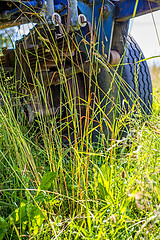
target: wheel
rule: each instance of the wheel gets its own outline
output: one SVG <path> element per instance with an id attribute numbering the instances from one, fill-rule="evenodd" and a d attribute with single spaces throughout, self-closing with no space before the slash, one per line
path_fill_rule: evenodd
<path id="1" fill-rule="evenodd" d="M 113 134 L 113 129 L 118 118 L 119 118 L 125 103 L 125 110 L 129 111 L 129 109 L 132 109 L 133 104 L 137 104 L 140 103 L 141 109 L 142 114 L 149 115 L 151 114 L 152 106 L 152 85 L 151 78 L 147 62 L 141 60 L 145 59 L 143 54 L 140 48 L 132 36 L 128 36 L 127 41 L 127 45 L 124 60 L 122 64 L 117 71 L 120 77 L 115 76 L 113 72 L 108 72 L 106 68 L 102 68 L 100 73 L 97 76 L 98 90 L 93 83 L 92 90 L 96 93 L 95 101 L 96 97 L 101 105 L 95 107 L 97 113 L 95 117 L 95 122 L 93 127 L 97 129 L 93 133 L 93 141 L 97 141 L 99 139 L 99 135 L 104 134 L 106 139 L 112 138 Z M 101 127 L 96 128 L 99 124 Z M 100 111 L 97 110 L 99 107 Z"/>
<path id="2" fill-rule="evenodd" d="M 122 68 L 118 69 L 118 73 L 121 75 L 128 87 L 126 85 L 125 91 L 122 90 L 124 95 L 124 97 L 129 103 L 130 107 L 133 107 L 132 106 L 135 101 L 139 96 L 139 100 L 141 107 L 141 111 L 146 114 L 149 115 L 151 114 L 152 106 L 152 83 L 150 74 L 148 66 L 146 61 L 140 61 L 144 59 L 146 59 L 145 58 L 139 46 L 132 36 L 129 35 L 127 39 L 127 48 L 124 63 L 127 63 Z M 132 95 L 131 99 L 128 97 Z"/>

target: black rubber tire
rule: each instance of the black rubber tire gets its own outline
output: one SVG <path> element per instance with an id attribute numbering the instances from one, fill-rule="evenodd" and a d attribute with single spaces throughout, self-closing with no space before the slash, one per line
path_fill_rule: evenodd
<path id="1" fill-rule="evenodd" d="M 145 61 L 140 61 L 144 59 L 146 59 L 145 58 L 139 46 L 132 36 L 129 35 L 127 39 L 127 48 L 125 56 L 124 63 L 128 63 L 118 70 L 118 73 L 123 76 L 122 77 L 125 81 L 128 86 L 128 89 L 127 86 L 124 92 L 123 90 L 124 96 L 129 103 L 129 104 L 131 108 L 133 103 L 139 96 L 139 100 L 141 107 L 141 111 L 146 114 L 149 115 L 151 114 L 152 106 L 152 83 L 150 74 L 147 62 Z M 128 95 L 132 95 L 131 99 Z"/>
<path id="2" fill-rule="evenodd" d="M 93 84 L 92 88 L 92 92 L 94 92 L 100 104 L 100 107 L 106 114 L 100 113 L 96 115 L 95 121 L 102 123 L 102 127 L 97 129 L 92 136 L 93 142 L 97 142 L 97 139 L 99 139 L 99 135 L 104 134 L 106 139 L 110 139 L 112 137 L 112 133 L 107 125 L 105 116 L 109 116 L 108 117 L 111 123 L 117 120 L 122 112 L 118 111 L 118 106 L 123 110 L 123 102 L 128 103 L 127 105 L 125 104 L 125 108 L 127 111 L 132 108 L 133 104 L 137 104 L 139 102 L 141 106 L 141 110 L 142 114 L 149 115 L 151 114 L 152 106 L 152 85 L 151 78 L 148 66 L 146 61 L 140 61 L 145 58 L 140 48 L 132 36 L 128 36 L 127 41 L 127 48 L 124 59 L 123 63 L 126 63 L 118 68 L 118 73 L 122 78 L 117 77 L 113 81 L 113 75 L 109 73 L 105 67 L 101 69 L 101 72 L 97 76 L 97 81 L 100 91 L 97 90 Z M 121 133 L 121 137 L 126 135 L 126 129 Z M 110 111 L 113 109 L 113 102 L 107 99 L 114 99 L 114 110 Z M 92 127 L 96 127 L 96 123 Z"/>

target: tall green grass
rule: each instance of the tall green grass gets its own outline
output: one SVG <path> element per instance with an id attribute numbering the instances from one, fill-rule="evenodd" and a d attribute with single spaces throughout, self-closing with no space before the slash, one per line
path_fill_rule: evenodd
<path id="1" fill-rule="evenodd" d="M 68 86 L 68 79 L 65 75 L 64 66 L 57 64 L 58 71 L 62 79 L 61 97 L 65 94 L 65 105 L 61 102 L 60 111 L 64 105 L 67 110 L 67 119 L 72 122 L 72 127 L 68 126 L 68 143 L 64 144 L 62 138 L 62 130 L 64 126 L 63 119 L 54 115 L 46 117 L 38 113 L 35 106 L 35 119 L 32 124 L 28 124 L 28 120 L 21 105 L 22 98 L 25 106 L 33 100 L 33 92 L 38 101 L 43 101 L 48 112 L 47 98 L 42 79 L 36 78 L 36 69 L 32 76 L 34 93 L 27 84 L 27 76 L 17 80 L 15 75 L 15 86 L 24 84 L 25 91 L 18 94 L 10 81 L 3 82 L 7 79 L 2 73 L 0 92 L 1 99 L 0 116 L 0 196 L 0 239 L 111 239 L 160 239 L 160 205 L 159 170 L 160 156 L 160 143 L 159 114 L 160 108 L 159 91 L 155 91 L 152 116 L 148 120 L 140 121 L 144 116 L 140 113 L 140 107 L 137 107 L 138 116 L 132 119 L 132 112 L 126 113 L 118 106 L 117 111 L 123 113 L 120 119 L 115 118 L 115 122 L 110 128 L 114 129 L 109 142 L 106 136 L 102 135 L 96 148 L 92 142 L 93 123 L 97 114 L 104 116 L 104 112 L 98 100 L 91 103 L 94 98 L 93 93 L 89 92 L 84 99 L 80 99 Z M 52 43 L 47 41 L 39 34 L 41 40 L 53 54 L 53 58 L 57 57 L 60 53 L 59 49 L 55 49 Z M 130 125 L 130 134 L 121 139 L 116 139 L 121 127 L 126 124 Z M 83 135 L 80 119 L 84 116 L 78 115 L 77 110 L 79 106 L 85 106 L 86 112 Z M 97 88 L 97 69 L 92 69 L 94 78 L 88 74 L 89 84 L 94 83 Z M 74 89 L 78 88 L 75 67 L 73 65 Z M 115 77 L 117 72 L 112 70 L 113 82 L 118 81 Z M 74 136 L 74 143 L 70 137 L 71 132 Z M 113 100 L 107 99 L 106 106 Z M 102 118 L 99 123 L 101 131 Z M 39 64 L 39 59 L 37 59 L 37 69 Z"/>

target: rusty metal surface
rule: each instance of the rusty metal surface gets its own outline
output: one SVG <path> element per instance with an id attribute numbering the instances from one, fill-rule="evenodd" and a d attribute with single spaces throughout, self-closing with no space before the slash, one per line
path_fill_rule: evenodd
<path id="1" fill-rule="evenodd" d="M 89 85 L 88 80 L 91 70 L 91 66 L 90 62 L 82 59 L 78 55 L 77 47 L 72 36 L 68 36 L 67 43 L 64 38 L 60 38 L 56 39 L 56 35 L 45 29 L 39 29 L 38 36 L 36 31 L 33 30 L 21 40 L 16 43 L 16 50 L 8 49 L 4 49 L 3 54 L 0 58 L 1 66 L 0 71 L 7 73 L 9 69 L 11 75 L 16 76 L 16 81 L 17 93 L 20 97 L 25 99 L 28 116 L 28 122 L 31 124 L 37 116 L 43 117 L 44 116 L 57 116 L 58 121 L 63 118 L 62 123 L 71 122 L 69 127 L 72 127 L 72 119 L 67 105 L 70 100 L 71 105 L 75 105 L 79 120 L 85 115 L 85 107 L 83 101 L 83 99 L 87 98 L 86 89 Z M 64 97 L 66 90 L 69 89 L 70 97 L 67 101 Z M 62 132 L 68 131 L 68 127 L 65 127 Z M 92 63 L 92 72 L 94 67 Z M 65 91 L 61 91 L 63 87 Z M 62 106 L 62 111 L 59 110 Z M 59 116 L 61 111 L 62 116 Z M 47 98 L 45 100 L 43 95 Z M 42 87 L 44 93 L 42 93 Z"/>

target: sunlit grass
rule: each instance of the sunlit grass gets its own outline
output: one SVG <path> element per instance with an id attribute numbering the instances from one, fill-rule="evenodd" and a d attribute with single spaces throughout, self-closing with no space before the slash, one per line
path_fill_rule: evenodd
<path id="1" fill-rule="evenodd" d="M 27 84 L 20 80 L 28 92 L 23 92 L 15 97 L 14 90 L 10 88 L 10 82 L 1 85 L 0 93 L 1 97 L 0 118 L 0 193 L 1 197 L 0 204 L 0 239 L 104 239 L 160 239 L 160 226 L 159 222 L 160 210 L 159 206 L 160 199 L 159 176 L 160 150 L 159 91 L 155 84 L 159 80 L 158 70 L 153 70 L 154 92 L 153 114 L 147 120 L 143 118 L 139 107 L 134 106 L 132 110 L 137 109 L 137 115 L 132 119 L 132 111 L 125 113 L 118 104 L 114 110 L 121 112 L 120 118 L 115 117 L 113 124 L 104 111 L 98 98 L 91 92 L 82 99 L 72 90 L 78 89 L 77 76 L 75 72 L 75 65 L 71 66 L 73 70 L 74 80 L 73 85 L 75 89 L 70 89 L 69 81 L 65 74 L 64 67 L 57 64 L 57 69 L 62 78 L 61 99 L 63 93 L 65 97 L 65 102 L 60 104 L 60 111 L 65 106 L 67 120 L 64 124 L 62 117 L 53 115 L 46 117 L 41 113 L 37 111 L 34 97 L 43 102 L 49 113 L 44 83 L 37 77 L 36 69 L 31 75 L 35 97 Z M 92 141 L 93 125 L 98 114 L 105 117 L 109 131 L 113 130 L 109 137 L 102 134 L 98 139 L 99 143 L 95 145 Z M 24 106 L 33 101 L 35 112 L 35 120 L 29 125 L 25 112 L 19 103 L 18 99 L 24 99 Z M 50 41 L 46 41 L 38 33 L 48 50 L 52 50 L 53 58 L 57 57 L 61 58 L 59 49 L 55 49 Z M 98 93 L 102 91 L 98 86 L 96 77 L 98 69 L 92 68 L 94 78 L 89 74 L 89 84 L 94 83 Z M 118 138 L 121 127 L 130 124 L 130 132 L 123 138 Z M 107 66 L 112 75 L 111 83 L 119 84 L 116 71 Z M 64 144 L 62 129 L 68 126 L 68 142 Z M 77 112 L 77 107 L 85 106 L 86 111 L 84 116 Z M 112 88 L 106 94 L 106 104 L 114 102 L 108 97 Z M 100 118 L 98 125 L 101 132 L 103 119 Z M 85 116 L 84 129 L 82 132 L 81 120 Z M 40 61 L 37 56 L 37 70 Z M 122 85 L 127 87 L 125 82 L 121 79 Z M 75 141 L 69 137 L 72 133 Z M 30 96 L 27 103 L 26 96 Z M 72 122 L 72 126 L 67 123 Z M 3 84 L 3 76 L 1 79 Z"/>

